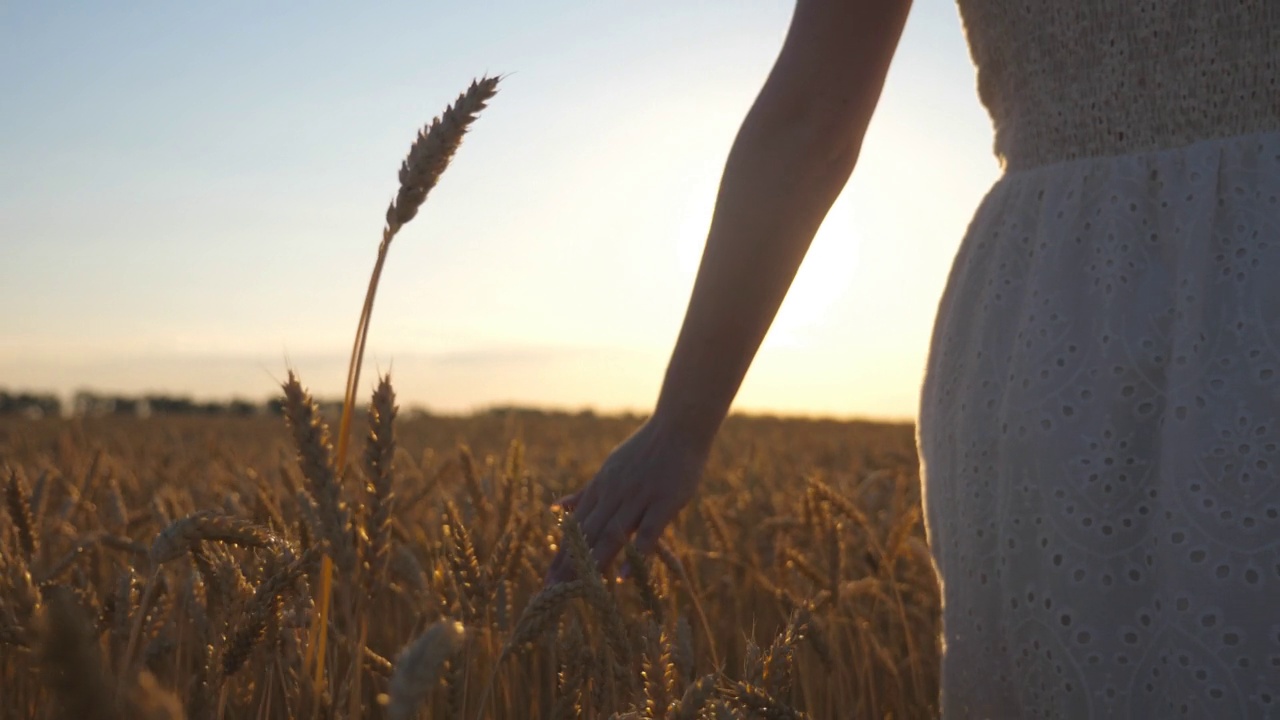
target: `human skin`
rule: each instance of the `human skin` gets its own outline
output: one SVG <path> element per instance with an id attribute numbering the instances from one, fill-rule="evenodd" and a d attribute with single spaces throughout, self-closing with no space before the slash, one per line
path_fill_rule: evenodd
<path id="1" fill-rule="evenodd" d="M 557 501 L 578 520 L 599 570 L 606 571 L 630 537 L 643 555 L 652 551 L 665 527 L 695 495 L 712 443 L 822 221 L 852 173 L 911 5 L 910 0 L 798 0 L 781 52 L 739 130 L 724 169 L 705 248 L 680 333 L 669 362 L 655 410 L 646 422 L 613 450 L 591 481 L 581 490 Z M 570 579 L 573 567 L 563 549 L 554 558 L 546 579 L 549 584 Z"/>

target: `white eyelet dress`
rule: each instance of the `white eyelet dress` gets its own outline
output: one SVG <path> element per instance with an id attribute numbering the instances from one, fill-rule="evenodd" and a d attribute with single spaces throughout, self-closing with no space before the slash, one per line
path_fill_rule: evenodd
<path id="1" fill-rule="evenodd" d="M 939 307 L 923 388 L 918 427 L 929 538 L 944 592 L 943 718 L 1280 718 L 1280 0 L 958 0 L 983 100 L 995 124 L 995 149 L 1006 170 L 980 205 L 959 250 Z"/>

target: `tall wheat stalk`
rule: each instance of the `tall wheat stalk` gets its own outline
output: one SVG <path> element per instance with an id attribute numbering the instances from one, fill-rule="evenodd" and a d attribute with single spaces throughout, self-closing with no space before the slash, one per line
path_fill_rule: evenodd
<path id="1" fill-rule="evenodd" d="M 469 127 L 496 92 L 500 78 L 487 76 L 475 81 L 442 114 L 420 130 L 400 168 L 399 175 L 400 189 L 386 211 L 386 222 L 358 324 L 349 364 L 335 459 L 335 473 L 340 476 L 346 466 L 350 430 L 360 373 L 376 291 L 391 242 L 402 227 L 413 219 L 457 151 Z M 322 561 L 319 611 L 310 632 L 314 641 L 308 644 L 307 661 L 314 659 L 314 686 L 318 694 L 323 681 L 332 584 L 333 562 L 327 554 Z M 357 659 L 363 648 L 357 648 Z"/>

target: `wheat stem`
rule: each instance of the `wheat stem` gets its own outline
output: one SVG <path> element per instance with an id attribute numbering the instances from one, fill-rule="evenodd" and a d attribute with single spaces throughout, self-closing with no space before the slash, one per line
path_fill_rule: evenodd
<path id="1" fill-rule="evenodd" d="M 499 78 L 485 77 L 474 82 L 442 116 L 420 131 L 401 167 L 399 175 L 401 186 L 396 198 L 388 208 L 385 226 L 358 323 L 348 370 L 341 417 L 339 425 L 335 473 L 340 476 L 345 468 L 353 410 L 376 291 L 391 242 L 402 226 L 413 218 L 456 152 L 469 126 L 496 91 Z M 324 657 L 333 573 L 332 560 L 328 554 L 323 557 L 321 577 L 321 607 L 317 622 L 319 629 L 316 637 L 315 684 L 318 693 L 324 674 Z"/>

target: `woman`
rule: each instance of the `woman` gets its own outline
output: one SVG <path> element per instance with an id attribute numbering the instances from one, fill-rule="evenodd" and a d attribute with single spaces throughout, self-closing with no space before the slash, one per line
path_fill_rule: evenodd
<path id="1" fill-rule="evenodd" d="M 1280 716 L 1280 189 L 1280 3 L 1273 0 L 959 0 L 983 101 L 995 122 L 995 148 L 1006 170 L 981 204 L 959 250 L 938 310 L 917 423 L 929 538 L 944 593 L 943 717 L 1153 717 L 1256 718 Z M 799 0 L 783 49 L 728 158 L 701 267 L 655 411 L 641 428 L 617 448 L 585 489 L 566 499 L 603 568 L 631 536 L 644 552 L 695 492 L 711 442 L 819 224 L 849 177 L 908 11 L 909 0 Z M 566 574 L 562 556 L 552 565 L 552 580 Z"/>

